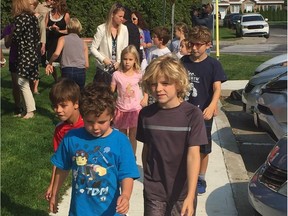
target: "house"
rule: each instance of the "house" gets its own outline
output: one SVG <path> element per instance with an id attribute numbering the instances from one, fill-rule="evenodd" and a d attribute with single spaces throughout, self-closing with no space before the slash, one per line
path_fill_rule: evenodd
<path id="1" fill-rule="evenodd" d="M 275 10 L 282 10 L 284 6 L 284 0 L 218 0 L 219 9 L 218 9 L 221 15 L 222 19 L 224 18 L 227 13 L 228 10 L 232 13 L 239 13 L 240 11 L 244 12 L 255 12 L 260 10 L 260 9 L 264 10 L 268 10 L 268 8 L 271 8 Z M 215 0 L 212 1 L 215 3 Z"/>

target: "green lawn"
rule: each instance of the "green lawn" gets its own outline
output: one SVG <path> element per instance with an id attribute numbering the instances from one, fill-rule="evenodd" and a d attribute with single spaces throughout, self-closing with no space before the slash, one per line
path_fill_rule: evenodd
<path id="1" fill-rule="evenodd" d="M 48 204 L 44 199 L 44 193 L 50 181 L 51 168 L 50 159 L 53 152 L 52 143 L 52 138 L 55 125 L 58 121 L 52 111 L 48 97 L 49 91 L 53 83 L 53 77 L 44 75 L 44 69 L 41 67 L 41 78 L 39 86 L 40 95 L 35 96 L 37 110 L 35 118 L 27 120 L 20 119 L 13 116 L 13 101 L 11 95 L 11 81 L 8 69 L 8 64 L 1 71 L 1 199 L 1 216 L 48 216 Z M 222 54 L 220 60 L 229 79 L 249 79 L 253 74 L 255 69 L 258 65 L 272 56 L 249 56 Z M 94 73 L 94 62 L 92 57 L 90 63 L 91 66 L 87 74 L 87 83 L 92 81 Z"/>

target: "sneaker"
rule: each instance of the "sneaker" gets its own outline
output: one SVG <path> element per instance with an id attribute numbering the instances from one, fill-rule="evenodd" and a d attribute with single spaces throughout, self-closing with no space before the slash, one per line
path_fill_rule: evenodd
<path id="1" fill-rule="evenodd" d="M 197 188 L 197 192 L 198 194 L 202 194 L 206 192 L 206 188 L 207 184 L 206 186 L 206 181 L 199 178 L 198 179 Z"/>

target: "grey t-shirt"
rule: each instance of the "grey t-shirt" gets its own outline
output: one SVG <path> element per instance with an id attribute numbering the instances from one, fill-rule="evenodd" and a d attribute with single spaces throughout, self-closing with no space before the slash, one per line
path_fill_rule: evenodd
<path id="1" fill-rule="evenodd" d="M 187 178 L 187 153 L 189 147 L 208 143 L 206 133 L 204 122 L 203 115 L 199 108 L 187 102 L 183 102 L 177 107 L 170 109 L 161 109 L 156 102 L 156 103 L 144 108 L 140 112 L 138 122 L 137 134 L 136 139 L 148 145 L 147 170 L 144 170 L 144 195 L 146 198 L 160 201 L 169 201 L 184 200 L 187 194 L 187 186 L 186 182 Z"/>

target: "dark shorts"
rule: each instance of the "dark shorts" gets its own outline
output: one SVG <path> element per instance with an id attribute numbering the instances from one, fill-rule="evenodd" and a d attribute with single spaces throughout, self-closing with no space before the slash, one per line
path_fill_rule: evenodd
<path id="1" fill-rule="evenodd" d="M 200 148 L 200 153 L 204 154 L 208 154 L 211 153 L 212 149 L 212 137 L 211 133 L 213 121 L 213 118 L 209 119 L 211 120 L 205 120 L 206 133 L 207 133 L 208 144 L 206 145 L 201 145 Z"/>
<path id="2" fill-rule="evenodd" d="M 70 79 L 74 81 L 79 85 L 80 89 L 83 89 L 85 85 L 86 77 L 86 72 L 85 68 L 67 67 L 65 67 L 61 69 L 61 77 L 69 78 Z"/>
<path id="3" fill-rule="evenodd" d="M 183 204 L 184 201 L 176 201 L 172 203 L 170 203 L 163 201 L 150 200 L 146 198 L 144 198 L 144 216 L 179 216 L 181 215 L 181 211 Z M 196 214 L 197 200 L 197 195 L 195 196 L 194 205 L 194 212 L 193 216 L 197 215 Z"/>

